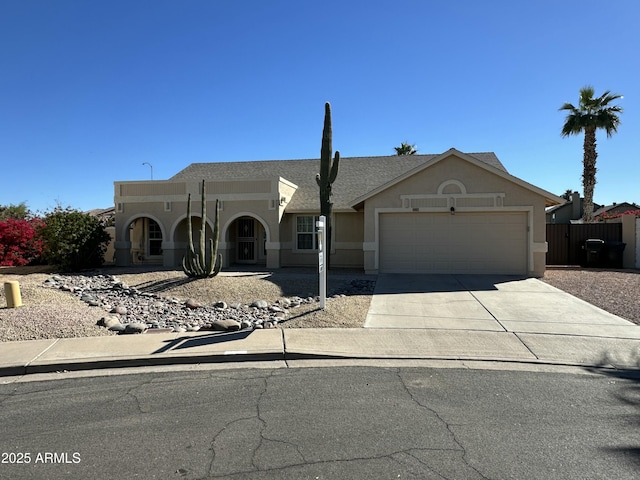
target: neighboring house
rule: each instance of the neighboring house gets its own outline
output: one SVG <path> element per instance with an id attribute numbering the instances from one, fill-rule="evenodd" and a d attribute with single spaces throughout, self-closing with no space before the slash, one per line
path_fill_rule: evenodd
<path id="1" fill-rule="evenodd" d="M 546 223 L 557 224 L 566 224 L 579 222 L 582 218 L 584 213 L 584 198 L 581 198 L 579 192 L 573 192 L 570 199 L 564 203 L 551 207 L 546 210 Z M 600 206 L 594 203 L 594 209 L 600 208 Z"/>
<path id="2" fill-rule="evenodd" d="M 451 149 L 439 155 L 425 155 L 341 158 L 338 176 L 333 186 L 332 244 L 331 267 L 363 268 L 367 272 L 492 273 L 541 276 L 544 272 L 546 251 L 545 208 L 562 203 L 562 199 L 509 174 L 494 153 L 467 154 Z M 315 176 L 321 165 L 318 159 L 216 163 L 193 163 L 166 181 L 115 181 L 116 233 L 116 257 L 118 266 L 136 263 L 157 263 L 172 267 L 179 265 L 187 247 L 187 194 L 192 193 L 192 215 L 200 217 L 200 183 L 205 179 L 208 205 L 207 231 L 212 232 L 212 209 L 219 198 L 219 248 L 225 265 L 249 263 L 264 264 L 268 268 L 317 265 L 316 221 L 319 214 L 319 196 Z M 195 218 L 193 229 L 199 228 L 200 220 Z"/>
<path id="3" fill-rule="evenodd" d="M 640 206 L 634 203 L 623 202 L 621 203 L 614 203 L 611 205 L 600 207 L 594 211 L 594 218 L 596 221 L 608 219 L 612 218 L 630 211 L 636 211 L 640 210 Z"/>

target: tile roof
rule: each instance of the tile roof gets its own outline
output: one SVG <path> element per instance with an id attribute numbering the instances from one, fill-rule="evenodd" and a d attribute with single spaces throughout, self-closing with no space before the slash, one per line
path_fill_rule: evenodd
<path id="1" fill-rule="evenodd" d="M 287 211 L 298 211 L 319 210 L 318 189 L 315 178 L 319 171 L 320 159 L 307 159 L 305 160 L 281 160 L 234 162 L 193 163 L 169 179 L 178 181 L 221 180 L 246 180 L 260 178 L 268 179 L 281 177 L 297 185 L 298 189 L 287 207 Z M 406 172 L 441 155 L 439 153 L 429 155 L 388 156 L 374 157 L 349 157 L 341 158 L 339 172 L 333 187 L 332 201 L 334 210 L 352 210 L 350 205 L 353 200 L 390 181 Z M 493 152 L 467 154 L 485 163 L 508 173 L 505 168 Z"/>

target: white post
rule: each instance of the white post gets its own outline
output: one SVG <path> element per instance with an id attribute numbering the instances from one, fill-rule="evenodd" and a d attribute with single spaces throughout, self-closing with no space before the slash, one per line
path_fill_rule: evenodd
<path id="1" fill-rule="evenodd" d="M 325 310 L 326 302 L 326 269 L 324 265 L 324 245 L 326 238 L 326 217 L 321 215 L 316 223 L 318 238 L 319 284 L 320 308 Z"/>

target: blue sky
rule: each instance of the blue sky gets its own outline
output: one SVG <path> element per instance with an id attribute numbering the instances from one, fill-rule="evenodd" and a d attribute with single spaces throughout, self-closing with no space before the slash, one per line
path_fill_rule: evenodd
<path id="1" fill-rule="evenodd" d="M 598 95 L 606 90 L 625 95 L 618 103 L 625 109 L 618 133 L 608 140 L 603 132 L 598 135 L 598 172 L 595 202 L 640 202 L 640 28 L 640 3 L 636 0 L 537 0 L 531 3 L 506 0 L 170 0 L 1 0 L 0 15 L 0 205 L 26 203 L 32 211 L 48 211 L 58 204 L 84 210 L 113 206 L 113 181 L 150 179 L 150 162 L 155 180 L 167 179 L 193 162 L 318 158 L 325 101 L 332 102 L 335 148 L 344 156 L 390 155 L 403 140 L 416 145 L 420 153 L 440 153 L 452 147 L 465 152 L 495 151 L 511 174 L 559 195 L 569 188 L 581 191 L 582 136 L 564 139 L 559 135 L 566 114 L 557 110 L 566 101 L 576 104 L 580 87 L 593 84 Z"/>

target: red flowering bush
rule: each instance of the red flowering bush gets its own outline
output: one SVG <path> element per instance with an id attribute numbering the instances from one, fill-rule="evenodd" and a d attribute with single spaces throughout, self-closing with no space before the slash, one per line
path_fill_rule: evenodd
<path id="1" fill-rule="evenodd" d="M 37 235 L 37 231 L 43 223 L 40 219 L 25 220 L 21 219 L 8 218 L 7 220 L 0 222 L 0 266 L 19 266 L 28 264 L 37 259 L 41 256 L 43 249 L 43 243 Z"/>
<path id="2" fill-rule="evenodd" d="M 630 210 L 622 213 L 612 213 L 604 212 L 596 217 L 596 221 L 604 221 L 611 220 L 619 218 L 624 215 L 634 215 L 640 219 L 640 210 Z"/>

